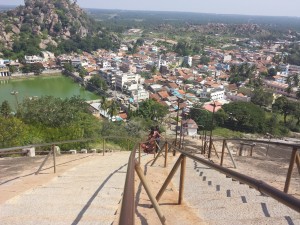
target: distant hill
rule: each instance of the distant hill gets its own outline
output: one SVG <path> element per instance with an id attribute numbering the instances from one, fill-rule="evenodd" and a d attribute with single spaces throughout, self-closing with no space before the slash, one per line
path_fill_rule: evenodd
<path id="1" fill-rule="evenodd" d="M 7 56 L 13 53 L 20 52 L 23 54 L 32 54 L 37 52 L 42 49 L 55 50 L 58 46 L 62 52 L 76 50 L 72 48 L 65 48 L 65 43 L 72 45 L 68 40 L 71 40 L 78 43 L 87 38 L 95 37 L 99 39 L 103 38 L 112 39 L 107 37 L 107 33 L 103 32 L 101 26 L 87 15 L 85 11 L 78 6 L 75 1 L 65 0 L 25 0 L 23 5 L 10 10 L 4 8 L 0 15 L 0 52 Z M 112 41 L 117 41 L 117 37 L 113 37 Z M 64 46 L 60 46 L 63 42 Z"/>
<path id="2" fill-rule="evenodd" d="M 0 5 L 0 12 L 1 12 L 13 9 L 17 7 L 16 5 Z"/>
<path id="3" fill-rule="evenodd" d="M 145 11 L 127 10 L 97 9 L 87 9 L 90 15 L 97 20 L 101 21 L 115 30 L 128 26 L 139 28 L 152 29 L 164 32 L 171 28 L 178 30 L 179 27 L 182 31 L 196 31 L 202 34 L 207 34 L 234 35 L 246 37 L 255 37 L 257 34 L 263 37 L 268 37 L 274 34 L 276 37 L 280 37 L 290 32 L 300 32 L 300 17 L 287 17 L 265 16 L 237 15 L 204 13 L 184 12 Z"/>

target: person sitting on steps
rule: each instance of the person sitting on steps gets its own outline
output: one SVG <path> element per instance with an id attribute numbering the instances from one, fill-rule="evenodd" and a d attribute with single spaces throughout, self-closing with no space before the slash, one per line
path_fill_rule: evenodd
<path id="1" fill-rule="evenodd" d="M 146 142 L 141 144 L 141 148 L 142 147 L 144 152 L 147 153 L 154 153 L 155 151 L 156 146 L 156 142 L 154 134 L 155 132 L 155 128 L 153 127 L 151 127 L 151 130 L 148 136 L 148 138 Z"/>

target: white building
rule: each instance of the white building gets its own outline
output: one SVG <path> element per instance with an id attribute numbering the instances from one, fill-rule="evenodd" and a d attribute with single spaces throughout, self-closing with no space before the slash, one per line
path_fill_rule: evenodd
<path id="1" fill-rule="evenodd" d="M 139 80 L 140 80 L 140 76 L 139 74 L 127 73 L 117 73 L 116 75 L 115 73 L 116 88 L 123 90 L 124 88 L 125 83 L 127 86 L 128 87 L 130 83 L 134 84 L 138 84 Z"/>
<path id="2" fill-rule="evenodd" d="M 34 55 L 32 56 L 26 56 L 25 54 L 25 62 L 28 64 L 38 63 L 42 63 L 43 62 L 43 58 L 39 56 Z"/>
<path id="3" fill-rule="evenodd" d="M 226 63 L 231 62 L 232 58 L 232 56 L 230 55 L 225 55 L 223 59 L 223 63 Z"/>
<path id="4" fill-rule="evenodd" d="M 183 121 L 184 133 L 185 135 L 192 136 L 196 136 L 197 134 L 198 125 L 197 124 L 194 120 L 190 119 L 189 119 L 185 121 Z"/>
<path id="5" fill-rule="evenodd" d="M 97 64 L 100 65 L 101 68 L 106 69 L 111 69 L 112 67 L 111 68 L 111 63 L 107 60 L 100 60 L 100 63 Z"/>
<path id="6" fill-rule="evenodd" d="M 0 77 L 10 76 L 11 75 L 8 67 L 5 66 L 7 65 L 1 64 L 0 65 Z"/>
<path id="7" fill-rule="evenodd" d="M 251 101 L 251 97 L 249 97 L 246 95 L 240 94 L 242 93 L 237 94 L 231 93 L 227 93 L 226 97 L 228 97 L 226 98 L 232 101 L 238 101 L 249 102 Z"/>
<path id="8" fill-rule="evenodd" d="M 192 66 L 192 62 L 193 58 L 190 56 L 185 56 L 184 58 L 184 62 L 190 66 L 191 67 Z"/>
<path id="9" fill-rule="evenodd" d="M 204 87 L 202 91 L 200 93 L 200 97 L 203 98 L 207 98 L 211 100 L 224 100 L 225 93 L 224 89 L 220 88 L 208 88 Z"/>
<path id="10" fill-rule="evenodd" d="M 123 51 L 128 51 L 128 46 L 127 45 L 121 44 L 120 46 L 120 50 Z"/>
<path id="11" fill-rule="evenodd" d="M 214 101 L 218 100 L 222 100 L 224 99 L 224 95 L 225 93 L 224 89 L 214 89 L 210 94 L 210 99 L 212 100 L 216 100 Z"/>
<path id="12" fill-rule="evenodd" d="M 42 56 L 43 54 L 44 61 L 53 60 L 55 59 L 55 57 L 54 53 L 47 51 L 42 51 Z"/>
<path id="13" fill-rule="evenodd" d="M 149 99 L 149 95 L 150 96 L 148 91 L 143 88 L 143 86 L 139 85 L 137 90 L 132 91 L 131 94 L 131 98 L 132 98 L 134 102 L 139 102 Z"/>

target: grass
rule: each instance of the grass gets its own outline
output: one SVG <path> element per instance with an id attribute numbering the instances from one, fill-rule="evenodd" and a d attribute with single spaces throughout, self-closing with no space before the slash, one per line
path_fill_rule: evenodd
<path id="1" fill-rule="evenodd" d="M 213 132 L 213 136 L 218 136 L 226 138 L 242 138 L 244 134 L 244 133 L 237 131 L 233 131 L 229 129 L 225 128 L 217 127 L 219 128 L 214 129 Z"/>
<path id="2" fill-rule="evenodd" d="M 113 141 L 107 140 L 105 142 L 105 150 L 114 150 L 127 151 L 128 149 L 128 144 L 126 139 L 123 140 L 121 140 L 118 144 L 116 143 L 111 142 Z M 99 141 L 99 142 L 91 144 L 91 148 L 98 149 L 102 151 L 103 149 L 103 141 Z M 132 143 L 130 143 L 129 150 L 132 150 Z"/>

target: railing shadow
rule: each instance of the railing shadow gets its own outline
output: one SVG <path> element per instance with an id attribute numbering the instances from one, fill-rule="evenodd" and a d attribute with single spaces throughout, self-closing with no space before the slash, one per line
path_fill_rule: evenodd
<path id="1" fill-rule="evenodd" d="M 20 176 L 15 177 L 0 183 L 0 186 L 8 183 L 19 179 L 22 178 L 30 176 L 35 174 L 37 172 L 34 172 Z M 62 163 L 56 165 L 58 166 L 63 165 L 76 161 L 81 160 L 85 158 L 89 157 L 91 156 L 87 156 L 77 159 L 72 160 Z M 43 171 L 53 168 L 53 166 L 49 166 L 49 167 L 43 169 L 40 171 Z M 41 173 L 44 174 L 46 173 Z"/>
<path id="2" fill-rule="evenodd" d="M 96 191 L 91 197 L 86 204 L 82 209 L 75 219 L 71 224 L 73 225 L 77 225 L 80 221 L 85 213 L 88 209 L 94 200 L 105 185 L 110 179 L 113 175 L 117 173 L 123 168 L 128 165 L 126 164 L 125 164 L 110 174 L 102 183 Z"/>

